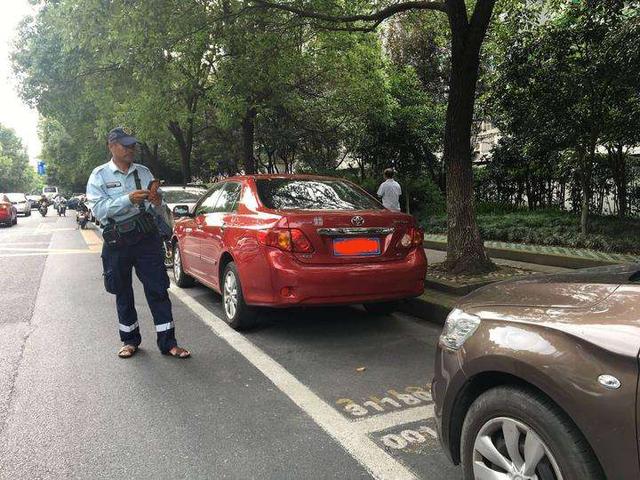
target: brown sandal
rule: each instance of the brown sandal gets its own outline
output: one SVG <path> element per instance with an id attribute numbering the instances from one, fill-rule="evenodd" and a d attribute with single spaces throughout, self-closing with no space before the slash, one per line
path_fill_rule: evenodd
<path id="1" fill-rule="evenodd" d="M 129 358 L 133 356 L 137 351 L 137 347 L 132 345 L 130 345 L 126 344 L 122 346 L 118 352 L 118 356 L 121 358 Z"/>
<path id="2" fill-rule="evenodd" d="M 163 354 L 178 358 L 189 358 L 192 354 L 187 350 L 183 348 L 176 346 Z"/>

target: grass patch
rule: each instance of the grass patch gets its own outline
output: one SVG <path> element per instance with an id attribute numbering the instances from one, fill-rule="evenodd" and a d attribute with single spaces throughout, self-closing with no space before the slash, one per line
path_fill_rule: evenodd
<path id="1" fill-rule="evenodd" d="M 485 240 L 490 240 L 539 245 L 584 248 L 611 253 L 623 253 L 640 254 L 640 218 L 620 219 L 616 217 L 594 215 L 590 217 L 590 234 L 582 235 L 580 231 L 580 217 L 572 213 L 558 210 L 542 210 L 530 211 L 526 210 L 504 211 L 492 208 L 481 207 L 477 216 L 481 234 Z M 446 234 L 446 215 L 433 216 L 422 222 L 427 233 Z"/>

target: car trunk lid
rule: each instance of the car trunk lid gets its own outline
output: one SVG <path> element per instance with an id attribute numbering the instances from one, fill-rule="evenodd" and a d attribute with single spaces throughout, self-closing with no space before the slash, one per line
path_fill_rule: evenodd
<path id="1" fill-rule="evenodd" d="M 304 211 L 294 212 L 289 210 L 286 214 L 289 228 L 301 230 L 313 246 L 313 253 L 295 253 L 296 258 L 303 263 L 315 264 L 376 263 L 401 259 L 410 251 L 401 247 L 400 241 L 413 225 L 412 219 L 407 215 L 386 210 L 376 211 Z"/>

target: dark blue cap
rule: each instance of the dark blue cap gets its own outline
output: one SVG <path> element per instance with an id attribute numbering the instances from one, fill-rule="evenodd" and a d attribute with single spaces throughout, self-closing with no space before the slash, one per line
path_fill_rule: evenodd
<path id="1" fill-rule="evenodd" d="M 138 140 L 128 131 L 123 127 L 116 127 L 109 132 L 108 137 L 108 143 L 118 143 L 122 145 L 127 146 L 132 145 L 138 143 Z"/>

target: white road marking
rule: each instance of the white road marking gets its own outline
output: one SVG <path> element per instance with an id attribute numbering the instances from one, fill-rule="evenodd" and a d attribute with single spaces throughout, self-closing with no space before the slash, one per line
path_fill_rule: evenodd
<path id="1" fill-rule="evenodd" d="M 8 253 L 4 254 L 0 253 L 0 258 L 13 257 L 41 256 L 58 255 L 66 255 L 89 254 L 99 254 L 100 252 L 93 251 L 87 250 L 76 250 L 74 251 L 50 251 L 40 252 L 18 253 Z"/>
<path id="2" fill-rule="evenodd" d="M 399 425 L 411 423 L 433 417 L 433 405 L 421 406 L 356 421 L 349 421 L 297 379 L 281 365 L 240 334 L 227 325 L 224 321 L 174 284 L 172 282 L 169 291 L 183 303 L 212 330 L 214 334 L 223 340 L 259 370 L 282 392 L 287 396 L 317 424 L 335 440 L 376 479 L 385 480 L 419 480 L 412 472 L 369 439 L 369 434 Z M 102 238 L 97 235 L 92 240 L 98 244 L 102 245 Z"/>
<path id="3" fill-rule="evenodd" d="M 428 405 L 411 408 L 399 411 L 382 414 L 352 422 L 354 428 L 364 434 L 381 431 L 400 425 L 405 424 L 422 421 L 434 417 L 434 409 L 433 405 Z"/>
<path id="4" fill-rule="evenodd" d="M 32 253 L 41 252 L 64 252 L 68 253 L 85 252 L 87 249 L 62 249 L 44 248 L 22 247 L 8 247 L 0 246 L 0 251 L 19 252 L 34 252 Z"/>
<path id="5" fill-rule="evenodd" d="M 4 237 L 2 238 L 3 242 L 3 245 L 16 245 L 20 246 L 25 245 L 48 245 L 50 241 L 48 241 L 26 242 L 18 240 L 13 242 L 4 242 Z"/>
<path id="6" fill-rule="evenodd" d="M 418 480 L 412 472 L 373 442 L 362 429 L 352 422 L 346 419 L 296 378 L 281 365 L 262 351 L 242 335 L 232 329 L 221 319 L 173 284 L 169 290 L 200 318 L 217 336 L 226 342 L 266 376 L 276 387 L 286 395 L 317 424 L 335 440 L 376 479 L 385 480 Z"/>

